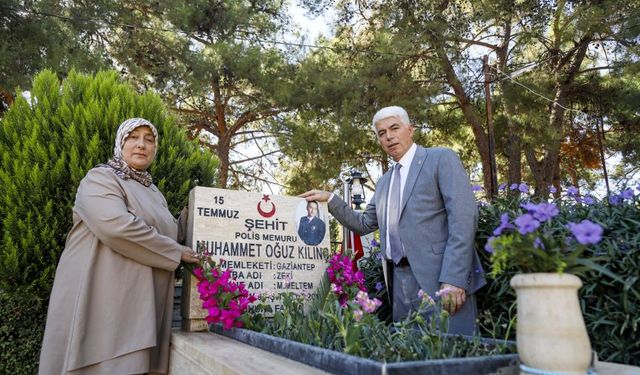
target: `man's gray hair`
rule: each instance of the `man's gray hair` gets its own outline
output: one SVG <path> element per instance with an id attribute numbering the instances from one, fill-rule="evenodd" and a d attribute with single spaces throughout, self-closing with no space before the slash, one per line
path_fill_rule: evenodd
<path id="1" fill-rule="evenodd" d="M 372 125 L 374 132 L 378 132 L 375 126 L 377 122 L 381 120 L 386 118 L 395 116 L 399 118 L 403 124 L 407 125 L 411 124 L 407 111 L 403 108 L 399 106 L 389 106 L 381 109 L 373 116 Z"/>

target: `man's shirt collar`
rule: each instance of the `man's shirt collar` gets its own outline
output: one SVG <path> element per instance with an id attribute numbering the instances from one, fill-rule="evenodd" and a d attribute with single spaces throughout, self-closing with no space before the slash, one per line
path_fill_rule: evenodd
<path id="1" fill-rule="evenodd" d="M 412 145 L 399 161 L 398 163 L 400 163 L 404 169 L 404 170 L 408 170 L 409 165 L 410 166 L 413 159 L 415 155 L 417 148 L 417 146 L 414 142 Z"/>

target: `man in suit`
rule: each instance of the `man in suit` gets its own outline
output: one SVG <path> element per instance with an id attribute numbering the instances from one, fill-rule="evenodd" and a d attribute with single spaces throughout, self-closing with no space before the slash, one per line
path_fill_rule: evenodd
<path id="1" fill-rule="evenodd" d="M 385 270 L 386 279 L 392 276 L 393 318 L 396 322 L 406 317 L 410 310 L 416 309 L 420 302 L 419 289 L 433 297 L 437 291 L 446 294 L 443 298 L 444 307 L 450 314 L 449 333 L 473 335 L 477 330 L 475 292 L 486 283 L 478 255 L 473 248 L 478 212 L 468 177 L 456 153 L 447 148 L 422 148 L 413 142 L 414 129 L 405 110 L 399 106 L 384 107 L 374 115 L 372 123 L 379 143 L 385 152 L 397 163 L 379 179 L 374 196 L 363 213 L 356 212 L 337 196 L 326 191 L 312 190 L 300 195 L 310 201 L 328 201 L 329 211 L 342 224 L 361 235 L 380 229 L 381 249 L 387 260 Z"/>
<path id="2" fill-rule="evenodd" d="M 313 246 L 318 245 L 324 238 L 326 229 L 325 224 L 318 216 L 318 203 L 313 201 L 308 201 L 306 209 L 307 211 L 307 215 L 300 218 L 298 229 L 298 234 L 300 238 L 305 244 Z"/>

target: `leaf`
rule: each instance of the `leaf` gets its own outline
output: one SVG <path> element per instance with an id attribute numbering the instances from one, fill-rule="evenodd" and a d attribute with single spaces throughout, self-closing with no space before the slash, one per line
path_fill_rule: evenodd
<path id="1" fill-rule="evenodd" d="M 621 278 L 606 268 L 596 263 L 589 259 L 580 258 L 573 261 L 577 264 L 580 264 L 595 270 L 603 274 L 608 276 L 614 280 L 622 284 L 625 284 L 625 281 Z"/>

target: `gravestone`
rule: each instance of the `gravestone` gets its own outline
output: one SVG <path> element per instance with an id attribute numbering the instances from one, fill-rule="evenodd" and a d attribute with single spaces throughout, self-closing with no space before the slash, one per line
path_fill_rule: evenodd
<path id="1" fill-rule="evenodd" d="M 329 236 L 328 213 L 326 203 L 313 202 L 309 205 L 303 198 L 264 194 L 203 187 L 196 187 L 190 192 L 189 203 L 188 227 L 186 244 L 199 253 L 211 257 L 224 269 L 231 268 L 238 281 L 243 281 L 250 293 L 264 293 L 276 295 L 282 292 L 313 293 L 318 288 L 331 256 Z M 182 306 L 183 329 L 189 331 L 207 330 L 208 325 L 204 319 L 208 312 L 201 308 L 201 301 L 196 287 L 197 279 L 185 272 L 182 291 L 183 295 Z M 275 298 L 271 303 L 274 312 L 282 308 L 281 303 Z"/>

